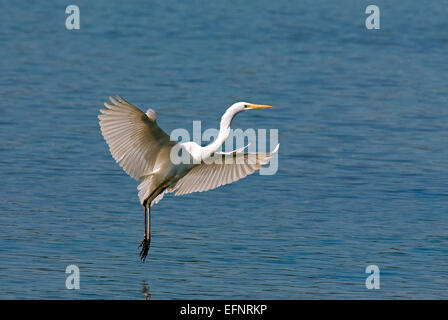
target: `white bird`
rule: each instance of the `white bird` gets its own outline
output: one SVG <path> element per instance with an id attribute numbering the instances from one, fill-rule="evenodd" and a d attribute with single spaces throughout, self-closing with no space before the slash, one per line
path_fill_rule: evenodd
<path id="1" fill-rule="evenodd" d="M 156 113 L 151 108 L 145 113 L 121 97 L 110 97 L 111 103 L 104 102 L 106 109 L 100 109 L 99 122 L 103 136 L 113 157 L 126 173 L 140 182 L 138 186 L 138 195 L 144 210 L 144 221 L 145 227 L 144 238 L 140 245 L 141 249 L 140 257 L 143 262 L 148 254 L 150 242 L 150 207 L 160 201 L 166 193 L 177 191 L 175 196 L 196 192 L 201 192 L 234 182 L 251 174 L 269 162 L 269 157 L 278 150 L 279 144 L 272 153 L 242 153 L 244 148 L 222 154 L 218 151 L 230 134 L 230 124 L 235 115 L 243 111 L 256 109 L 273 108 L 270 106 L 253 104 L 245 102 L 238 102 L 229 107 L 221 118 L 219 134 L 215 140 L 204 148 L 194 142 L 176 143 L 156 124 Z M 186 163 L 174 164 L 171 158 L 171 151 L 175 147 L 188 155 L 190 161 Z"/>

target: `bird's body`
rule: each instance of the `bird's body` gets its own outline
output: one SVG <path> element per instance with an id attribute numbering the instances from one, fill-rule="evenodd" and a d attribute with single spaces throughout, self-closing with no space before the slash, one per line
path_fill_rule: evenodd
<path id="1" fill-rule="evenodd" d="M 141 257 L 144 262 L 149 249 L 150 237 L 150 207 L 160 201 L 167 192 L 175 192 L 179 195 L 209 190 L 238 180 L 260 169 L 262 165 L 267 164 L 271 153 L 246 154 L 238 150 L 227 153 L 217 153 L 230 134 L 230 125 L 233 118 L 239 112 L 252 109 L 270 108 L 270 106 L 256 105 L 243 102 L 236 103 L 226 110 L 221 119 L 220 130 L 217 138 L 207 146 L 203 147 L 194 142 L 178 143 L 170 140 L 169 136 L 157 125 L 155 112 L 151 109 L 145 113 L 119 96 L 115 98 L 110 97 L 111 103 L 105 103 L 106 109 L 102 109 L 99 116 L 101 130 L 113 157 L 120 165 L 127 174 L 140 181 L 138 188 L 138 195 L 141 203 L 144 208 L 145 220 L 145 237 L 141 244 L 142 248 Z M 187 155 L 188 161 L 178 163 L 172 160 L 174 148 Z"/>

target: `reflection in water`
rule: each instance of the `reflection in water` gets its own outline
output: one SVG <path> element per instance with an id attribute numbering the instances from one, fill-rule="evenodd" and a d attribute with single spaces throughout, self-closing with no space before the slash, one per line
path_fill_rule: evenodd
<path id="1" fill-rule="evenodd" d="M 146 281 L 143 281 L 142 287 L 142 291 L 144 298 L 144 300 L 150 300 L 152 296 L 151 293 L 149 293 L 150 286 L 148 285 Z"/>

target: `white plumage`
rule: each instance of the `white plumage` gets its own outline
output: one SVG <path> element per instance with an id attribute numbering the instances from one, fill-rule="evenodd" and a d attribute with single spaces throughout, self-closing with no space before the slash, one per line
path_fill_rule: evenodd
<path id="1" fill-rule="evenodd" d="M 207 146 L 202 147 L 193 142 L 182 143 L 178 146 L 188 153 L 198 163 L 180 164 L 173 164 L 170 158 L 172 148 L 177 145 L 157 124 L 155 111 L 150 109 L 145 113 L 121 97 L 110 97 L 111 103 L 104 102 L 106 109 L 100 109 L 101 113 L 98 117 L 102 133 L 108 145 L 113 158 L 118 162 L 125 172 L 135 179 L 140 181 L 138 188 L 139 199 L 145 210 L 145 237 L 141 244 L 142 248 L 141 257 L 144 262 L 149 248 L 150 237 L 149 232 L 149 207 L 162 199 L 165 193 L 174 192 L 176 196 L 190 193 L 207 191 L 236 181 L 253 173 L 269 162 L 270 156 L 278 150 L 278 146 L 270 153 L 243 154 L 243 148 L 227 153 L 221 153 L 217 152 L 229 136 L 230 132 L 230 123 L 236 114 L 243 111 L 255 109 L 271 108 L 271 106 L 257 105 L 244 102 L 235 103 L 225 112 L 221 119 L 219 133 L 217 139 Z M 220 161 L 211 161 L 219 158 Z"/>

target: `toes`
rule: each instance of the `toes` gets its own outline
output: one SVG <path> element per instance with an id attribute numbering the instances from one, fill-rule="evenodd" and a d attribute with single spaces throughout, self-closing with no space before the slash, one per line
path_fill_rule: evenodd
<path id="1" fill-rule="evenodd" d="M 150 239 L 148 239 L 144 238 L 140 244 L 139 249 L 140 247 L 142 248 L 139 255 L 142 262 L 144 262 L 147 256 L 149 250 L 150 244 Z"/>

